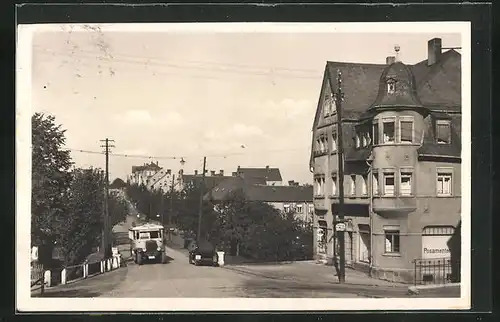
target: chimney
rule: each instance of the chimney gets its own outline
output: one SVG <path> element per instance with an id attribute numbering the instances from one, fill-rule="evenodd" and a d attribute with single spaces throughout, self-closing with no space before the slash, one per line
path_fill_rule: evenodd
<path id="1" fill-rule="evenodd" d="M 224 176 L 224 170 L 221 169 L 219 173 L 221 175 L 219 176 Z"/>
<path id="2" fill-rule="evenodd" d="M 441 38 L 434 38 L 428 41 L 428 66 L 431 66 L 438 62 L 439 62 L 442 51 L 442 42 Z"/>
<path id="3" fill-rule="evenodd" d="M 288 185 L 291 186 L 295 185 L 294 184 L 294 180 L 290 180 L 289 182 L 288 180 Z"/>
<path id="4" fill-rule="evenodd" d="M 386 57 L 386 65 L 390 65 L 394 63 L 395 63 L 396 57 L 394 56 L 390 56 Z"/>
<path id="5" fill-rule="evenodd" d="M 232 172 L 232 176 L 235 177 L 237 176 L 237 172 Z"/>
<path id="6" fill-rule="evenodd" d="M 158 161 L 156 161 L 156 165 L 158 166 Z"/>
<path id="7" fill-rule="evenodd" d="M 198 170 L 194 170 L 194 175 L 198 175 Z"/>
<path id="8" fill-rule="evenodd" d="M 213 176 L 215 176 L 216 172 L 217 171 L 210 171 L 210 175 Z"/>
<path id="9" fill-rule="evenodd" d="M 267 165 L 266 168 L 266 170 L 269 170 L 269 165 Z"/>
<path id="10" fill-rule="evenodd" d="M 167 174 L 170 175 L 171 173 L 171 169 L 167 169 Z"/>
<path id="11" fill-rule="evenodd" d="M 241 170 L 240 169 L 240 166 L 238 164 L 237 171 Z"/>

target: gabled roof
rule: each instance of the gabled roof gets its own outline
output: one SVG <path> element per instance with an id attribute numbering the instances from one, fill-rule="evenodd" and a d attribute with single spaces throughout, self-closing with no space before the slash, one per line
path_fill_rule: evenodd
<path id="1" fill-rule="evenodd" d="M 151 162 L 150 164 L 145 164 L 141 166 L 132 166 L 132 173 L 149 170 L 157 171 L 161 169 L 156 163 Z"/>
<path id="2" fill-rule="evenodd" d="M 221 201 L 226 200 L 232 196 L 232 193 L 239 191 L 243 192 L 247 200 L 251 201 L 274 202 L 313 202 L 313 186 L 274 186 L 254 184 L 247 182 L 244 178 L 238 177 L 233 177 L 222 182 L 205 195 L 204 199 L 207 200 Z"/>
<path id="3" fill-rule="evenodd" d="M 438 62 L 428 67 L 428 59 L 413 65 L 405 65 L 404 73 L 409 73 L 408 77 L 413 78 L 416 90 L 417 103 L 420 102 L 428 111 L 461 112 L 461 55 L 456 51 L 452 49 L 442 53 Z M 323 86 L 329 82 L 332 91 L 336 92 L 337 76 L 339 70 L 342 76 L 342 89 L 344 93 L 344 100 L 342 104 L 343 121 L 358 120 L 368 117 L 373 114 L 367 110 L 376 102 L 383 77 L 391 66 L 384 64 L 364 64 L 328 61 L 325 67 Z M 323 89 L 322 87 L 313 124 L 312 146 L 314 146 L 315 138 L 315 131 L 321 119 Z M 346 146 L 346 142 L 350 145 L 351 137 L 348 133 L 344 133 L 344 146 L 347 154 L 352 146 Z M 347 132 L 351 132 L 354 125 L 346 122 L 343 128 Z M 314 151 L 311 151 L 310 166 L 312 166 L 314 158 Z M 432 150 L 445 149 L 441 147 L 435 149 L 427 146 L 421 151 L 428 149 Z M 456 153 L 456 148 L 452 150 Z"/>
<path id="4" fill-rule="evenodd" d="M 272 168 L 268 167 L 260 168 L 243 168 L 239 167 L 236 174 L 247 179 L 263 178 L 267 181 L 282 181 L 282 177 L 279 168 Z"/>

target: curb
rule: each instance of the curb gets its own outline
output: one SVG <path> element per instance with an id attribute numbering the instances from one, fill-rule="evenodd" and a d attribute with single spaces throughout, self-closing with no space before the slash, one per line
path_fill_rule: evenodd
<path id="1" fill-rule="evenodd" d="M 411 295 L 418 295 L 420 292 L 420 290 L 430 290 L 447 288 L 452 287 L 459 287 L 462 285 L 459 283 L 449 283 L 445 284 L 438 284 L 422 285 L 412 286 L 408 287 L 408 293 Z"/>

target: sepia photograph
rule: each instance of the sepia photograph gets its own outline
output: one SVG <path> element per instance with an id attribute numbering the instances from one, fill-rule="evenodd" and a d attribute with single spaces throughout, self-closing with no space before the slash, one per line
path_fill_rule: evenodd
<path id="1" fill-rule="evenodd" d="M 40 24 L 18 26 L 16 128 L 16 302 L 19 311 L 157 311 L 465 309 L 470 308 L 470 24 L 465 22 L 386 23 Z"/>

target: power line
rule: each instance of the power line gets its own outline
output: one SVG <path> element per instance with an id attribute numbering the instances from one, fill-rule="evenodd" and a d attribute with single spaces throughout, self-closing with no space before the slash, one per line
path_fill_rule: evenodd
<path id="1" fill-rule="evenodd" d="M 294 72 L 293 69 L 275 68 L 260 68 L 261 71 L 242 70 L 240 69 L 214 68 L 209 66 L 185 66 L 173 63 L 161 62 L 157 62 L 150 60 L 143 60 L 118 58 L 112 57 L 106 58 L 84 55 L 79 55 L 79 58 L 88 59 L 95 59 L 97 66 L 103 65 L 115 62 L 142 66 L 149 67 L 147 66 L 180 69 L 193 69 L 197 71 L 206 72 L 234 73 L 240 75 L 242 74 L 260 76 L 270 76 L 282 78 L 312 79 L 316 80 L 322 77 L 322 72 L 314 72 L 318 76 L 291 75 L 281 74 L 284 71 Z M 50 51 L 45 50 L 43 53 L 47 54 L 51 53 L 74 58 L 75 54 Z"/>
<path id="2" fill-rule="evenodd" d="M 166 64 L 166 62 L 174 62 L 182 64 L 191 64 L 221 66 L 221 68 L 253 69 L 271 71 L 281 71 L 316 74 L 322 74 L 323 70 L 302 69 L 295 68 L 260 66 L 242 64 L 226 63 L 205 61 L 193 60 L 179 60 L 167 59 L 157 56 L 142 56 L 119 53 L 112 53 L 105 51 L 97 51 L 81 49 L 79 48 L 69 53 L 58 51 L 54 51 L 43 48 L 42 53 L 49 53 L 63 55 L 69 55 L 73 56 L 78 55 L 88 58 L 95 58 L 101 60 L 120 60 L 120 57 L 131 60 L 134 60 L 142 64 L 146 64 L 150 63 L 155 64 Z M 199 68 L 199 66 L 186 66 L 184 67 Z M 102 57 L 103 54 L 106 57 Z"/>

